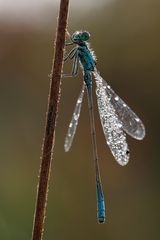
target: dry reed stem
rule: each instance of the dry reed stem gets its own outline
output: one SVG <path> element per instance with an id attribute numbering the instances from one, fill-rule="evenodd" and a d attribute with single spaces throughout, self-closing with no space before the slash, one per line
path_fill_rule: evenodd
<path id="1" fill-rule="evenodd" d="M 69 0 L 61 0 L 60 5 L 57 30 L 55 45 L 55 53 L 53 58 L 53 62 L 51 74 L 50 85 L 48 100 L 48 106 L 46 116 L 46 122 L 45 129 L 44 140 L 42 148 L 42 153 L 40 169 L 40 173 L 37 193 L 37 197 L 34 218 L 33 225 L 32 240 L 42 240 L 44 227 L 46 207 L 47 205 L 48 190 L 52 158 L 55 141 L 55 134 L 56 122 L 58 111 L 58 106 L 60 98 L 60 90 L 61 76 L 63 65 L 63 57 L 65 41 L 65 36 L 67 24 L 68 11 L 69 5 Z"/>

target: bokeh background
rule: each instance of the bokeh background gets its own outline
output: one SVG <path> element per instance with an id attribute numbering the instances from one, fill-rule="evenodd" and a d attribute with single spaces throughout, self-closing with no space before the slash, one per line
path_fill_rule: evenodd
<path id="1" fill-rule="evenodd" d="M 63 146 L 66 132 L 82 82 L 82 73 L 76 79 L 62 79 L 62 90 L 56 134 L 56 142 L 50 184 L 44 239 L 71 240 L 105 239 L 112 240 L 141 240 L 160 239 L 159 225 L 160 221 L 160 193 L 159 186 L 160 178 L 159 129 L 160 113 L 159 108 L 160 68 L 159 64 L 160 54 L 160 0 L 112 0 L 100 1 L 90 0 L 85 1 L 71 0 L 68 29 L 71 33 L 78 29 L 87 30 L 91 33 L 91 47 L 95 50 L 98 60 L 97 67 L 103 77 L 140 117 L 146 126 L 146 138 L 140 142 L 128 137 L 131 155 L 129 164 L 125 167 L 119 166 L 113 158 L 105 142 L 96 106 L 95 108 L 98 145 L 101 172 L 107 211 L 106 225 L 98 225 L 96 219 L 96 204 L 95 185 L 88 111 L 86 98 L 83 105 L 79 124 L 74 142 L 70 152 L 65 154 Z M 49 85 L 48 75 L 51 68 L 53 52 L 53 43 L 55 34 L 59 1 L 44 0 L 38 1 L 25 0 L 21 1 L 0 0 L 0 240 L 27 240 L 31 238 L 32 224 L 35 202 L 42 141 L 44 132 L 45 115 Z M 72 66 L 68 63 L 65 67 L 66 72 Z M 97 100 L 94 95 L 95 106 Z"/>

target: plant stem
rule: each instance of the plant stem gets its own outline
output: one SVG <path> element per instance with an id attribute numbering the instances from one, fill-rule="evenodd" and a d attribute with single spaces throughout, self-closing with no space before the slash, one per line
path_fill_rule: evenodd
<path id="1" fill-rule="evenodd" d="M 32 240 L 42 240 L 43 236 L 46 208 L 47 204 L 48 190 L 52 158 L 55 141 L 55 135 L 56 121 L 58 113 L 58 106 L 60 98 L 60 88 L 61 76 L 63 65 L 63 59 L 65 40 L 65 36 L 67 24 L 68 11 L 69 5 L 69 0 L 61 0 L 59 13 L 57 30 L 55 44 L 55 53 L 53 58 L 53 62 L 51 74 L 50 85 L 48 100 L 48 106 L 46 116 L 45 132 L 43 144 L 42 149 L 42 154 L 40 168 L 40 173 L 38 187 L 36 204 L 33 225 Z"/>

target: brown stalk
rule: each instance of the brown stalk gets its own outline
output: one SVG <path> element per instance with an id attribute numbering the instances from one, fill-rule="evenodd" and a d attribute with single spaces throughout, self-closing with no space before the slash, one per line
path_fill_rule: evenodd
<path id="1" fill-rule="evenodd" d="M 60 98 L 60 92 L 61 76 L 63 65 L 63 59 L 65 40 L 69 4 L 69 0 L 61 0 L 60 5 L 59 13 L 57 30 L 55 44 L 55 53 L 53 58 L 53 62 L 50 81 L 50 86 L 48 100 L 48 106 L 46 115 L 46 119 L 44 139 L 42 149 L 42 154 L 40 168 L 40 173 L 37 193 L 37 197 L 34 217 L 33 226 L 32 236 L 32 240 L 42 240 L 43 236 L 46 208 L 47 204 L 48 192 L 49 181 L 51 169 L 51 164 L 53 152 L 55 141 L 55 133 L 56 123 L 58 111 L 58 106 Z"/>

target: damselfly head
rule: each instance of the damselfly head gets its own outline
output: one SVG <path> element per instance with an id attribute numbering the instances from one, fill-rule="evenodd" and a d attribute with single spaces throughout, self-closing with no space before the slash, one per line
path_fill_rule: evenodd
<path id="1" fill-rule="evenodd" d="M 79 32 L 81 31 L 76 31 L 76 32 L 72 34 L 71 39 L 74 43 L 79 44 L 85 41 L 88 41 L 90 37 L 90 33 L 86 31 L 83 31 Z"/>

